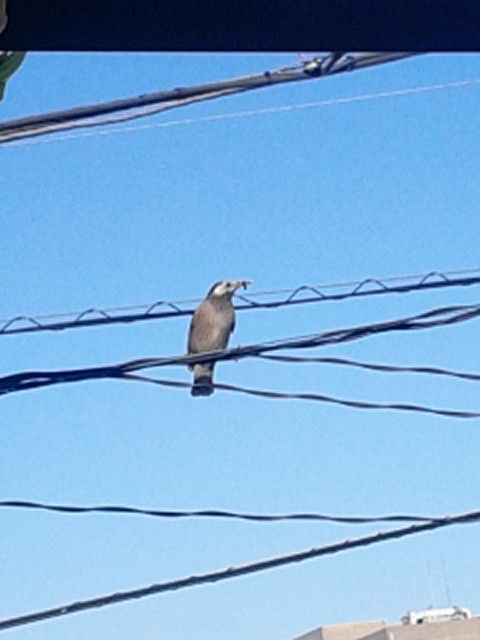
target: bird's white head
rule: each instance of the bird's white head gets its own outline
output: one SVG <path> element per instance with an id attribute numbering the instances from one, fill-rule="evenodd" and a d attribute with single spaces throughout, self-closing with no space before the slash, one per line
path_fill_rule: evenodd
<path id="1" fill-rule="evenodd" d="M 215 283 L 210 289 L 206 297 L 211 297 L 220 298 L 224 297 L 230 299 L 237 289 L 242 288 L 246 289 L 249 284 L 252 282 L 248 280 L 224 280 Z"/>

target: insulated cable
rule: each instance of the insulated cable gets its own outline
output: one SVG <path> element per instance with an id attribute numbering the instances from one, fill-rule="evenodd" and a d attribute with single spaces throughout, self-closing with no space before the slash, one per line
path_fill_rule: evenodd
<path id="1" fill-rule="evenodd" d="M 424 532 L 459 524 L 467 524 L 478 523 L 480 519 L 480 511 L 473 511 L 467 513 L 450 516 L 440 519 L 375 533 L 306 550 L 262 560 L 238 566 L 233 566 L 220 570 L 187 577 L 121 592 L 116 592 L 50 608 L 6 619 L 0 620 L 0 631 L 31 624 L 36 622 L 69 615 L 79 612 L 168 592 L 175 591 L 194 586 L 217 582 L 257 573 L 279 567 L 337 553 L 343 551 L 373 545 L 389 540 L 394 540 Z"/>

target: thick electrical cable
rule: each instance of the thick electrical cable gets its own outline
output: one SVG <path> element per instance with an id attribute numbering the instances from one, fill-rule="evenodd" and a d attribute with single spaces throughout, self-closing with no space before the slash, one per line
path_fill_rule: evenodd
<path id="1" fill-rule="evenodd" d="M 415 522 L 436 521 L 443 518 L 439 517 L 405 514 L 393 514 L 378 516 L 335 516 L 321 513 L 303 512 L 283 514 L 269 514 L 247 513 L 214 509 L 192 510 L 175 510 L 157 509 L 120 505 L 105 505 L 85 506 L 66 504 L 53 504 L 35 501 L 15 500 L 1 500 L 0 508 L 54 512 L 68 515 L 99 513 L 110 515 L 135 515 L 166 519 L 200 518 L 209 519 L 229 519 L 260 523 L 273 523 L 285 521 L 316 521 L 341 524 L 368 524 L 384 522 Z"/>
<path id="2" fill-rule="evenodd" d="M 455 324 L 475 319 L 480 316 L 480 304 L 475 305 L 460 305 L 436 308 L 420 314 L 387 321 L 339 329 L 311 335 L 276 340 L 223 350 L 171 357 L 137 359 L 113 365 L 52 371 L 30 371 L 8 375 L 0 378 L 0 395 L 29 388 L 53 384 L 105 378 L 118 378 L 127 373 L 132 373 L 146 369 L 168 366 L 180 366 L 240 359 L 281 350 L 313 348 L 339 344 L 375 335 L 386 333 L 428 329 Z"/>
<path id="3" fill-rule="evenodd" d="M 479 523 L 480 517 L 480 510 L 451 516 L 440 519 L 375 533 L 306 550 L 262 560 L 238 566 L 233 566 L 220 570 L 187 577 L 139 588 L 113 593 L 37 611 L 31 613 L 0 620 L 0 631 L 31 624 L 37 622 L 73 614 L 115 604 L 210 583 L 218 582 L 264 571 L 357 548 L 375 545 L 388 540 L 395 540 L 420 533 L 455 525 Z"/>
<path id="4" fill-rule="evenodd" d="M 314 285 L 301 285 L 293 289 L 280 289 L 235 296 L 235 310 L 242 311 L 257 309 L 271 310 L 284 307 L 323 302 L 333 302 L 395 293 L 402 294 L 457 287 L 466 287 L 480 284 L 480 268 L 444 272 L 434 271 L 418 275 L 388 277 L 380 279 L 370 278 L 342 283 Z M 80 312 L 71 312 L 34 316 L 18 315 L 8 319 L 0 319 L 0 336 L 47 331 L 60 331 L 71 329 L 117 324 L 127 324 L 142 321 L 148 321 L 189 316 L 193 315 L 194 307 L 184 305 L 198 304 L 200 299 L 171 301 L 161 300 L 143 305 L 103 308 L 91 307 Z M 277 296 L 275 300 L 268 299 L 272 296 Z M 258 301 L 259 296 L 264 299 Z"/>
<path id="5" fill-rule="evenodd" d="M 53 137 L 36 138 L 7 143 L 9 147 L 28 146 L 56 142 L 64 142 L 94 137 L 106 137 L 119 134 L 165 129 L 180 126 L 188 126 L 199 124 L 215 123 L 261 116 L 276 115 L 304 110 L 346 105 L 383 99 L 410 96 L 433 92 L 472 87 L 480 84 L 480 79 L 476 78 L 447 83 L 423 85 L 400 89 L 314 101 L 238 111 L 156 122 L 131 126 L 112 127 L 100 130 L 96 129 L 92 131 L 53 136 Z M 147 113 L 142 112 L 137 117 L 154 114 L 166 109 L 152 109 Z M 132 115 L 128 120 L 134 120 Z M 102 126 L 109 123 L 104 121 Z"/>
<path id="6" fill-rule="evenodd" d="M 480 314 L 480 305 L 459 305 L 439 308 L 417 315 L 384 322 L 353 327 L 302 337 L 279 340 L 236 348 L 190 355 L 161 358 L 143 358 L 114 365 L 55 371 L 31 371 L 8 375 L 0 378 L 0 396 L 26 390 L 59 384 L 102 379 L 133 380 L 174 388 L 190 388 L 191 384 L 179 381 L 163 380 L 137 375 L 136 372 L 146 369 L 169 366 L 235 360 L 247 357 L 257 357 L 265 353 L 287 349 L 299 349 L 319 347 L 361 339 L 370 336 L 389 332 L 418 330 L 450 325 L 478 318 Z M 338 398 L 310 392 L 294 393 L 255 389 L 217 383 L 214 388 L 255 396 L 274 399 L 292 399 L 320 401 L 360 409 L 386 409 L 427 413 L 449 417 L 472 419 L 480 417 L 480 413 L 472 411 L 443 409 L 414 404 L 398 403 L 378 403 Z"/>
<path id="7" fill-rule="evenodd" d="M 259 74 L 190 87 L 178 87 L 173 90 L 153 93 L 125 99 L 33 116 L 0 123 L 0 144 L 82 127 L 100 126 L 133 119 L 198 102 L 281 84 L 322 77 L 402 59 L 415 54 L 407 53 L 371 52 L 348 54 L 329 54 L 321 58 L 314 57 L 304 62 L 299 66 L 264 72 Z"/>

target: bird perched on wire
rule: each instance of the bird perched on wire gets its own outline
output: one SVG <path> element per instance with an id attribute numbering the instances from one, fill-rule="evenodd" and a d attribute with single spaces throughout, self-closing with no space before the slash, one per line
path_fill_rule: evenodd
<path id="1" fill-rule="evenodd" d="M 215 283 L 208 292 L 206 297 L 196 309 L 191 320 L 188 339 L 188 354 L 194 354 L 225 349 L 235 326 L 235 312 L 232 302 L 232 297 L 236 290 L 242 287 L 245 289 L 251 282 L 247 280 L 224 280 Z M 214 390 L 212 378 L 215 362 L 189 365 L 189 369 L 194 371 L 191 393 L 194 396 L 207 396 L 212 394 Z"/>

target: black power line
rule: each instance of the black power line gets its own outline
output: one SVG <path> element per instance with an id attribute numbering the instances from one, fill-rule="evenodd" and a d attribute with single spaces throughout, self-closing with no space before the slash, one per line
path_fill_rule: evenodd
<path id="1" fill-rule="evenodd" d="M 17 373 L 0 378 L 0 395 L 59 384 L 102 379 L 135 380 L 173 388 L 191 388 L 189 383 L 167 380 L 160 380 L 139 375 L 134 372 L 150 368 L 241 359 L 247 357 L 258 357 L 266 353 L 286 349 L 301 349 L 319 347 L 356 340 L 373 335 L 391 332 L 427 329 L 459 323 L 480 317 L 480 305 L 459 305 L 434 309 L 421 314 L 389 321 L 336 330 L 304 337 L 286 339 L 200 354 L 162 358 L 145 358 L 108 366 L 54 371 L 34 371 Z M 256 396 L 275 399 L 292 399 L 320 401 L 360 409 L 387 409 L 435 414 L 446 417 L 469 418 L 479 418 L 480 413 L 471 411 L 440 409 L 413 404 L 391 403 L 377 403 L 336 398 L 316 393 L 294 393 L 252 389 L 224 384 L 216 384 L 214 388 Z"/>
<path id="2" fill-rule="evenodd" d="M 382 333 L 427 329 L 454 324 L 480 317 L 480 304 L 475 305 L 459 305 L 437 308 L 420 314 L 387 321 L 334 330 L 312 335 L 277 340 L 240 347 L 197 354 L 158 358 L 143 358 L 114 365 L 55 371 L 35 371 L 13 374 L 0 378 L 0 394 L 22 389 L 27 385 L 43 385 L 65 382 L 75 382 L 83 380 L 109 377 L 116 378 L 123 374 L 150 368 L 178 365 L 183 366 L 191 364 L 236 360 L 247 357 L 252 357 L 279 350 L 312 348 L 343 343 Z"/>
<path id="3" fill-rule="evenodd" d="M 463 380 L 472 381 L 476 382 L 480 381 L 480 374 L 465 372 L 454 371 L 442 368 L 429 366 L 400 366 L 363 362 L 344 358 L 332 357 L 305 357 L 274 355 L 257 355 L 259 359 L 290 364 L 328 364 L 358 368 L 384 373 L 415 373 L 429 375 L 451 377 Z"/>
<path id="4" fill-rule="evenodd" d="M 43 114 L 0 123 L 0 145 L 17 140 L 83 127 L 94 127 L 123 122 L 194 103 L 276 85 L 322 77 L 402 59 L 415 54 L 403 53 L 373 52 L 374 53 L 330 54 L 320 58 L 315 57 L 296 67 L 264 72 L 260 74 L 189 87 L 178 87 L 172 90 L 152 93 L 135 97 Z"/>
<path id="5" fill-rule="evenodd" d="M 0 508 L 46 511 L 72 515 L 91 513 L 102 513 L 112 515 L 122 514 L 127 515 L 136 515 L 167 519 L 190 518 L 217 518 L 238 520 L 261 523 L 270 523 L 286 521 L 315 521 L 345 524 L 367 524 L 383 522 L 421 522 L 443 520 L 438 517 L 405 514 L 397 515 L 369 516 L 335 516 L 317 513 L 261 514 L 235 512 L 215 509 L 201 510 L 173 510 L 157 509 L 120 505 L 105 505 L 87 506 L 56 504 L 51 504 L 33 501 L 15 500 L 2 500 L 0 504 Z"/>
<path id="6" fill-rule="evenodd" d="M 285 392 L 269 390 L 248 388 L 229 384 L 216 383 L 213 385 L 216 390 L 234 392 L 246 395 L 268 399 L 281 400 L 291 400 L 314 401 L 357 409 L 368 410 L 388 410 L 429 414 L 448 418 L 475 419 L 480 418 L 480 412 L 460 410 L 443 409 L 410 403 L 399 403 L 375 402 L 345 399 L 312 392 Z M 125 373 L 119 379 L 150 383 L 165 387 L 191 389 L 191 384 L 172 380 L 158 379 L 140 375 Z"/>
<path id="7" fill-rule="evenodd" d="M 480 519 L 480 511 L 473 511 L 467 513 L 443 518 L 387 531 L 383 531 L 360 537 L 302 551 L 216 571 L 187 577 L 126 591 L 113 593 L 51 608 L 11 618 L 0 620 L 0 631 L 31 624 L 40 621 L 68 615 L 101 607 L 195 586 L 222 581 L 256 573 L 287 565 L 325 556 L 352 549 L 377 544 L 384 541 L 398 539 L 419 533 L 459 524 L 477 523 Z"/>
<path id="8" fill-rule="evenodd" d="M 238 302 L 235 306 L 237 311 L 257 309 L 275 309 L 288 306 L 322 302 L 337 301 L 396 293 L 401 294 L 456 287 L 465 287 L 480 284 L 480 269 L 462 270 L 463 271 L 439 272 L 435 271 L 420 275 L 385 278 L 371 278 L 345 283 L 321 285 L 302 285 L 292 289 L 284 289 L 253 294 L 235 296 Z M 57 314 L 33 316 L 18 315 L 9 319 L 1 320 L 0 336 L 47 331 L 59 331 L 69 329 L 116 324 L 126 324 L 141 321 L 146 321 L 189 316 L 193 314 L 194 308 L 184 306 L 200 300 L 178 301 L 170 301 L 160 300 L 155 302 L 141 305 L 106 308 L 91 307 L 80 312 L 69 312 Z M 282 296 L 274 300 L 267 300 L 271 295 Z M 263 297 L 262 301 L 256 301 L 256 297 Z M 332 289 L 336 290 L 332 293 L 326 291 Z"/>
<path id="9" fill-rule="evenodd" d="M 460 305 L 436 308 L 427 312 L 394 320 L 351 327 L 305 336 L 283 339 L 228 349 L 181 356 L 144 358 L 113 365 L 76 369 L 49 371 L 31 371 L 8 375 L 0 378 L 0 395 L 38 386 L 104 378 L 118 378 L 125 374 L 147 369 L 168 366 L 181 366 L 222 361 L 237 360 L 248 357 L 255 357 L 271 352 L 288 349 L 303 349 L 321 347 L 353 341 L 377 334 L 427 329 L 455 324 L 478 318 L 480 314 L 480 304 L 474 305 Z"/>

